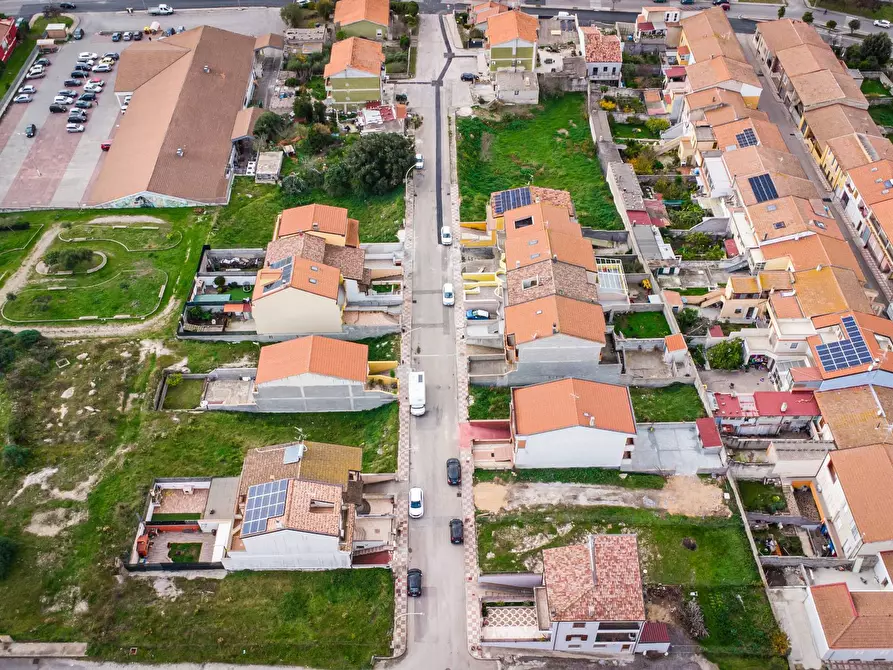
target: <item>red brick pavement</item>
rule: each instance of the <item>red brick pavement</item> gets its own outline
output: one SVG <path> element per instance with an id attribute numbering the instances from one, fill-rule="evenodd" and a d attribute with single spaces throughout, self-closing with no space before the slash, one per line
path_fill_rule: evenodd
<path id="1" fill-rule="evenodd" d="M 24 104 L 11 104 L 6 112 L 0 120 L 0 151 L 3 150 L 15 131 L 17 126 L 23 117 L 28 105 Z"/>
<path id="2" fill-rule="evenodd" d="M 46 206 L 50 204 L 81 138 L 80 133 L 67 133 L 65 129 L 65 119 L 61 118 L 40 128 L 26 157 L 2 203 L 4 207 Z"/>

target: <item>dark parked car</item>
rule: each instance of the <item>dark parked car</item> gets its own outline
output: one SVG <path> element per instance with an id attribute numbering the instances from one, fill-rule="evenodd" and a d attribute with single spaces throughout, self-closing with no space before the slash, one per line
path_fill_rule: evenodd
<path id="1" fill-rule="evenodd" d="M 460 77 L 462 81 L 471 82 L 473 82 L 478 80 L 478 76 L 476 74 L 470 73 L 463 73 Z"/>
<path id="2" fill-rule="evenodd" d="M 422 571 L 417 568 L 408 569 L 407 576 L 407 595 L 411 597 L 420 597 L 422 593 Z"/>
<path id="3" fill-rule="evenodd" d="M 78 100 L 87 101 L 94 101 L 97 99 L 95 93 L 89 92 L 85 92 L 87 93 L 84 93 L 79 96 Z"/>
<path id="4" fill-rule="evenodd" d="M 394 96 L 397 103 L 405 103 L 409 100 L 407 94 L 403 94 L 399 93 Z"/>
<path id="5" fill-rule="evenodd" d="M 51 65 L 51 63 L 48 59 L 44 58 L 39 58 L 35 60 L 34 64 L 37 65 L 41 65 L 45 67 Z"/>
<path id="6" fill-rule="evenodd" d="M 77 28 L 73 33 L 73 38 L 76 40 L 82 40 L 85 34 L 83 29 L 81 28 Z"/>
<path id="7" fill-rule="evenodd" d="M 76 9 L 76 4 L 68 2 L 62 2 L 59 4 L 59 8 L 63 10 L 72 10 Z"/>
<path id="8" fill-rule="evenodd" d="M 26 138 L 33 138 L 36 134 L 37 130 L 35 124 L 30 124 L 26 126 L 25 133 Z"/>
<path id="9" fill-rule="evenodd" d="M 68 109 L 65 105 L 53 104 L 49 106 L 49 111 L 52 113 L 67 113 Z"/>
<path id="10" fill-rule="evenodd" d="M 135 31 L 132 33 L 132 37 L 133 41 L 139 41 L 143 38 L 143 33 L 140 31 Z"/>
<path id="11" fill-rule="evenodd" d="M 456 458 L 451 458 L 446 461 L 447 479 L 448 485 L 459 485 L 461 482 L 461 466 L 459 460 Z"/>
<path id="12" fill-rule="evenodd" d="M 110 58 L 114 60 L 114 61 L 118 61 L 121 55 L 117 52 L 106 52 L 103 56 L 103 58 Z"/>
<path id="13" fill-rule="evenodd" d="M 121 41 L 122 37 L 122 33 L 118 32 L 114 32 L 111 37 L 111 38 L 113 42 L 117 42 Z"/>
<path id="14" fill-rule="evenodd" d="M 464 540 L 464 528 L 462 520 L 454 517 L 449 523 L 450 535 L 450 542 L 453 544 L 463 544 Z"/>
<path id="15" fill-rule="evenodd" d="M 91 73 L 79 70 L 76 70 L 70 73 L 71 78 L 78 79 L 86 79 L 90 77 L 90 74 Z"/>
<path id="16" fill-rule="evenodd" d="M 75 107 L 81 109 L 89 109 L 93 106 L 92 102 L 84 100 L 77 100 L 74 104 Z"/>
<path id="17" fill-rule="evenodd" d="M 69 87 L 78 87 L 82 86 L 84 82 L 78 79 L 66 79 L 63 83 L 64 86 Z"/>

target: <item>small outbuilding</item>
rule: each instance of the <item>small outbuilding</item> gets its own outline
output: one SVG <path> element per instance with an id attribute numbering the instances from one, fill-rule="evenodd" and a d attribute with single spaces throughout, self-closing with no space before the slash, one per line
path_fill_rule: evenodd
<path id="1" fill-rule="evenodd" d="M 255 183 L 274 183 L 278 181 L 281 172 L 284 155 L 280 149 L 275 151 L 260 152 L 257 159 L 255 171 Z"/>

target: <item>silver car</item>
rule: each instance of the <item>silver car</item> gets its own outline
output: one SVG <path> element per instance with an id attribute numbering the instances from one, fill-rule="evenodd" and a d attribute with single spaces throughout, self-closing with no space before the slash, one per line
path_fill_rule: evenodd
<path id="1" fill-rule="evenodd" d="M 69 133 L 81 133 L 85 131 L 85 127 L 82 125 L 74 123 L 68 123 L 66 126 L 66 131 Z"/>

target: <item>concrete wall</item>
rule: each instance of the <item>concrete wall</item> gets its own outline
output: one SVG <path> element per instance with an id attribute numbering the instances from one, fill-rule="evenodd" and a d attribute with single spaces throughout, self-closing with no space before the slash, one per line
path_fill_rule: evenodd
<path id="1" fill-rule="evenodd" d="M 230 551 L 222 561 L 227 570 L 279 570 L 314 570 L 344 568 L 350 567 L 351 557 L 349 552 L 343 552 L 338 549 L 339 537 L 321 535 L 290 530 L 283 530 L 244 538 L 246 551 Z"/>
<path id="2" fill-rule="evenodd" d="M 285 288 L 253 302 L 252 313 L 258 333 L 272 335 L 293 333 L 300 331 L 323 334 L 336 333 L 342 331 L 341 308 L 335 300 L 291 288 Z"/>
<path id="3" fill-rule="evenodd" d="M 623 631 L 606 631 L 612 633 L 628 634 L 632 639 L 619 642 L 598 642 L 597 637 L 601 624 L 597 622 L 585 622 L 583 627 L 574 627 L 574 622 L 558 622 L 553 624 L 553 638 L 555 642 L 554 650 L 559 651 L 600 653 L 633 653 L 641 628 L 641 622 L 630 622 L 631 628 Z M 580 636 L 586 636 L 584 641 Z"/>
<path id="4" fill-rule="evenodd" d="M 516 435 L 515 468 L 547 468 L 594 467 L 619 468 L 623 462 L 623 455 L 625 451 L 634 449 L 633 445 L 626 446 L 627 438 L 634 438 L 636 435 L 580 426 L 574 426 L 569 428 L 526 436 Z M 521 447 L 523 441 L 525 446 Z"/>
<path id="5" fill-rule="evenodd" d="M 397 400 L 397 395 L 388 392 L 365 390 L 364 385 L 359 383 L 304 385 L 292 385 L 285 383 L 272 382 L 258 387 L 258 391 L 255 395 L 258 410 L 262 412 L 280 413 L 301 412 L 358 411 L 373 409 Z"/>
<path id="6" fill-rule="evenodd" d="M 830 456 L 826 458 L 816 478 L 816 484 L 821 490 L 821 496 L 828 515 L 828 519 L 834 526 L 842 546 L 836 547 L 839 555 L 851 558 L 857 554 L 861 544 L 857 528 L 840 482 L 832 479 L 829 469 Z"/>

